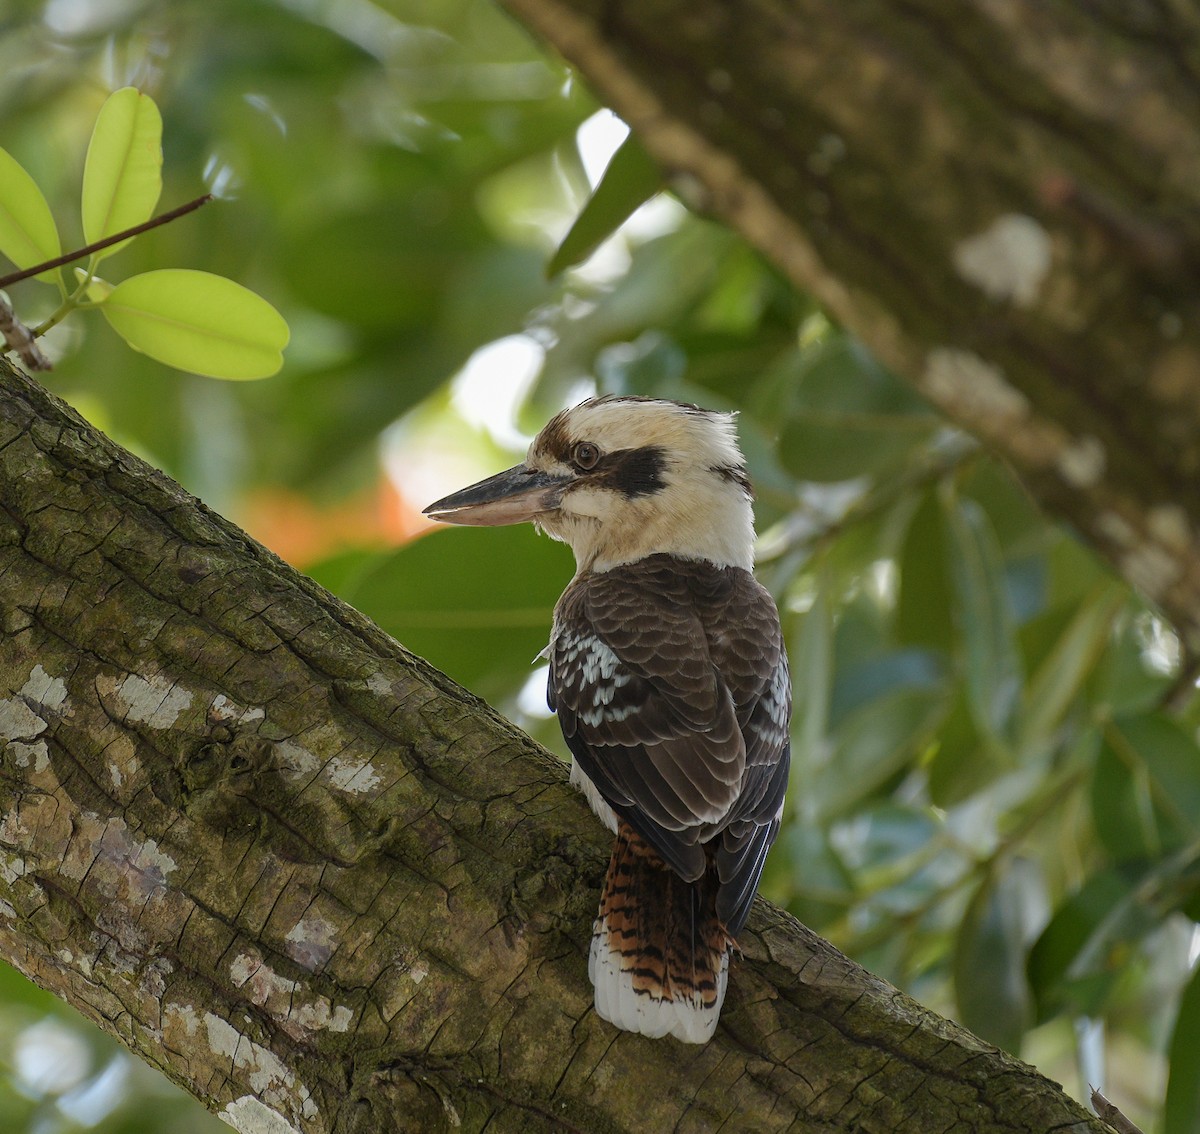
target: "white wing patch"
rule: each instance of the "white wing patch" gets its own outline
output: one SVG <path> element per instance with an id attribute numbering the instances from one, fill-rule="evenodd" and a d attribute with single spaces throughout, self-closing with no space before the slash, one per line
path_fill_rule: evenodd
<path id="1" fill-rule="evenodd" d="M 784 660 L 774 668 L 769 687 L 764 691 L 760 704 L 767 721 L 759 715 L 757 727 L 771 749 L 780 749 L 789 737 L 791 707 L 791 693 L 789 669 Z"/>
<path id="2" fill-rule="evenodd" d="M 621 661 L 612 649 L 598 637 L 590 635 L 563 640 L 560 644 L 564 678 L 568 683 L 586 692 L 590 703 L 580 708 L 578 716 L 585 724 L 594 727 L 605 721 L 623 721 L 637 709 L 635 704 L 614 704 L 618 691 L 630 683 L 631 675 L 623 669 Z"/>
<path id="3" fill-rule="evenodd" d="M 580 641 L 580 650 L 587 649 L 582 664 L 583 679 L 593 684 L 612 681 L 620 665 L 619 658 L 605 643 L 593 636 Z M 621 684 L 626 683 L 629 677 L 625 676 Z"/>
<path id="4" fill-rule="evenodd" d="M 791 691 L 789 670 L 787 664 L 779 664 L 775 668 L 770 688 L 766 696 L 766 709 L 769 717 L 784 739 L 788 737 L 791 711 Z"/>

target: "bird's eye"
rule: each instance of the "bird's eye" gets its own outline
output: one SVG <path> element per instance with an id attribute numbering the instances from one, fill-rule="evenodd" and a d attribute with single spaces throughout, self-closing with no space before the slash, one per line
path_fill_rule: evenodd
<path id="1" fill-rule="evenodd" d="M 581 470 L 589 470 L 596 465 L 600 457 L 600 450 L 594 443 L 584 441 L 575 445 L 573 452 L 573 461 Z"/>

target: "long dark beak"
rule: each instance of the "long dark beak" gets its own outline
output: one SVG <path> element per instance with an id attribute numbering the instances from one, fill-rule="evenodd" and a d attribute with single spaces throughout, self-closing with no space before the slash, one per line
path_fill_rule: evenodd
<path id="1" fill-rule="evenodd" d="M 533 469 L 521 464 L 461 490 L 431 504 L 423 510 L 425 515 L 442 522 L 481 526 L 495 526 L 535 520 L 558 507 L 563 490 L 572 478 L 568 475 L 555 475 Z"/>

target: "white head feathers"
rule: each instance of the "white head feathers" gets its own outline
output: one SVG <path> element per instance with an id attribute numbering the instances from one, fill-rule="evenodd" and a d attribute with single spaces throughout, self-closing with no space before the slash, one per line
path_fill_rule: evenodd
<path id="1" fill-rule="evenodd" d="M 538 517 L 536 523 L 549 534 L 572 545 L 580 570 L 601 571 L 661 552 L 723 565 L 752 568 L 754 532 L 750 489 L 732 415 L 670 401 L 628 397 L 607 397 L 587 401 L 560 413 L 549 422 L 530 446 L 525 467 L 547 474 L 570 475 L 557 509 Z"/>

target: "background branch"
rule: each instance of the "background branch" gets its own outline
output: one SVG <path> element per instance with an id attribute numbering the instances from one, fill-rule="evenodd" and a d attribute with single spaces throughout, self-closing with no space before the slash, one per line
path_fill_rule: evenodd
<path id="1" fill-rule="evenodd" d="M 1172 618 L 1194 648 L 1200 641 L 1200 493 L 1200 119 L 1193 68 L 1170 47 L 1200 34 L 1200 15 L 1173 6 L 1148 10 L 1135 47 L 1107 9 L 1020 2 L 999 8 L 983 0 L 957 6 L 952 17 L 930 3 L 844 5 L 820 0 L 751 0 L 734 8 L 718 0 L 610 4 L 589 0 L 501 0 L 505 7 L 579 69 L 601 98 L 628 122 L 686 201 L 732 225 L 944 412 L 1012 462 L 1041 503 L 1066 519 Z"/>

